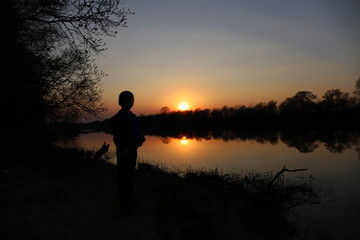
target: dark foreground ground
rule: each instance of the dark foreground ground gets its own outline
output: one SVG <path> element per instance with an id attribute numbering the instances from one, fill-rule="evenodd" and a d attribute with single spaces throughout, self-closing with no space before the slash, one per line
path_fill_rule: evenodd
<path id="1" fill-rule="evenodd" d="M 138 201 L 134 206 L 133 214 L 125 214 L 119 209 L 116 181 L 116 168 L 104 160 L 92 159 L 88 153 L 73 149 L 63 149 L 42 143 L 37 144 L 27 139 L 22 139 L 29 144 L 22 145 L 8 144 L 1 164 L 0 181 L 1 194 L 0 199 L 0 235 L 2 240 L 41 239 L 196 239 L 290 239 L 296 236 L 296 230 L 288 220 L 283 203 L 270 194 L 261 193 L 257 190 L 246 189 L 243 184 L 227 181 L 214 173 L 202 174 L 198 172 L 188 173 L 184 176 L 162 170 L 158 167 L 143 163 L 138 165 L 135 181 L 135 194 Z"/>

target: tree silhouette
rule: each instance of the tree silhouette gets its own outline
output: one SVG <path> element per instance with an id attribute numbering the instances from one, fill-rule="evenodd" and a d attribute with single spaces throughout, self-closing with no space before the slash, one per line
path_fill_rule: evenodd
<path id="1" fill-rule="evenodd" d="M 2 91 L 0 95 L 0 100 L 1 112 L 4 117 L 2 126 L 7 128 L 9 124 L 16 127 L 31 123 L 44 121 L 45 104 L 42 97 L 45 92 L 43 85 L 43 68 L 41 67 L 42 59 L 40 55 L 35 55 L 26 43 L 24 36 L 25 29 L 24 22 L 18 18 L 18 11 L 15 7 L 15 1 L 11 0 L 0 1 L 0 7 L 1 11 L 0 18 L 0 57 L 1 61 L 0 68 L 0 78 Z"/>
<path id="2" fill-rule="evenodd" d="M 322 96 L 323 100 L 321 103 L 325 108 L 328 111 L 333 111 L 337 112 L 346 110 L 350 107 L 351 101 L 350 97 L 349 99 L 349 94 L 343 92 L 339 89 L 332 89 L 327 91 L 326 91 L 323 97 Z"/>
<path id="3" fill-rule="evenodd" d="M 356 81 L 354 93 L 357 97 L 360 97 L 360 76 L 359 79 Z"/>
<path id="4" fill-rule="evenodd" d="M 309 91 L 299 91 L 292 97 L 286 98 L 285 101 L 280 104 L 279 109 L 281 113 L 286 114 L 307 114 L 315 112 L 316 108 L 316 103 L 313 101 L 318 97 Z"/>
<path id="5" fill-rule="evenodd" d="M 19 13 L 19 18 L 27 27 L 33 33 L 27 32 L 26 34 L 37 41 L 32 42 L 35 45 L 52 47 L 55 42 L 57 48 L 61 47 L 87 51 L 91 51 L 98 54 L 105 50 L 105 44 L 102 38 L 104 36 L 115 36 L 117 33 L 116 28 L 121 27 L 126 27 L 127 21 L 127 15 L 131 14 L 132 12 L 121 7 L 123 0 L 89 0 L 85 1 L 71 0 L 64 1 L 58 0 L 46 0 L 48 1 L 36 0 L 31 1 L 23 0 L 14 0 Z M 39 34 L 45 34 L 53 39 L 48 39 L 40 38 Z"/>
<path id="6" fill-rule="evenodd" d="M 37 116 L 38 120 L 62 120 L 75 119 L 80 117 L 97 115 L 104 110 L 101 100 L 101 80 L 105 75 L 94 65 L 94 58 L 106 50 L 103 36 L 116 36 L 116 28 L 126 26 L 127 17 L 131 12 L 122 8 L 122 0 L 92 0 L 86 1 L 70 0 L 66 1 L 54 0 L 35 0 L 31 1 L 23 0 L 5 0 L 0 3 L 2 13 L 0 29 L 2 33 L 0 40 L 1 49 L 4 57 L 2 62 L 7 62 L 2 67 L 1 78 L 7 92 L 2 100 L 13 99 L 13 101 L 4 101 L 8 104 L 3 109 L 9 110 L 14 121 L 20 118 L 24 113 L 17 113 L 24 103 L 32 103 L 24 111 L 30 116 Z"/>
<path id="7" fill-rule="evenodd" d="M 162 107 L 160 110 L 160 114 L 168 114 L 166 113 L 170 112 L 170 108 L 166 106 Z"/>
<path id="8" fill-rule="evenodd" d="M 102 91 L 99 87 L 102 78 L 105 74 L 89 61 L 90 56 L 79 53 L 75 51 L 63 51 L 61 55 L 51 59 L 45 66 L 47 66 L 45 76 L 46 76 L 45 87 L 47 91 L 44 97 L 47 106 L 49 110 L 47 112 L 47 119 L 54 121 L 60 120 L 72 120 L 89 115 L 91 116 L 95 116 L 104 111 L 105 108 L 101 102 L 101 97 Z"/>

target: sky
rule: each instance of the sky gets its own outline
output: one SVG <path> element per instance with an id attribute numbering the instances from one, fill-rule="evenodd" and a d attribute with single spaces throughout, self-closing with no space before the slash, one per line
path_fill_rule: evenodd
<path id="1" fill-rule="evenodd" d="M 98 66 L 108 75 L 103 81 L 104 94 L 103 99 L 108 109 L 101 117 L 108 118 L 119 110 L 117 103 L 119 93 L 124 90 L 132 91 L 135 96 L 135 104 L 132 110 L 135 114 L 156 114 L 165 106 L 176 111 L 180 102 L 187 102 L 190 109 L 220 108 L 225 105 L 230 106 L 242 105 L 249 106 L 262 102 L 274 100 L 280 103 L 300 90 L 312 91 L 320 99 L 327 90 L 337 88 L 350 93 L 354 90 L 355 82 L 360 76 L 360 1 L 356 0 L 183 0 L 127 0 L 124 5 L 136 14 L 128 16 L 128 28 L 122 28 L 115 38 L 104 38 L 108 49 L 97 61 Z"/>

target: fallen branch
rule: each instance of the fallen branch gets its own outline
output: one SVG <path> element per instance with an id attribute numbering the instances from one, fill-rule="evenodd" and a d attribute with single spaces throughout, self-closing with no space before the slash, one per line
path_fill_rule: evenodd
<path id="1" fill-rule="evenodd" d="M 104 142 L 104 143 L 98 151 L 93 155 L 93 159 L 97 159 L 101 158 L 104 154 L 108 152 L 109 146 L 110 145 L 105 143 L 107 142 Z"/>
<path id="2" fill-rule="evenodd" d="M 303 169 L 287 169 L 285 165 L 284 166 L 281 171 L 278 172 L 273 178 L 269 184 L 268 183 L 267 189 L 269 189 L 273 186 L 272 185 L 276 179 L 277 179 L 285 172 L 293 172 L 304 171 L 308 170 L 307 168 Z"/>

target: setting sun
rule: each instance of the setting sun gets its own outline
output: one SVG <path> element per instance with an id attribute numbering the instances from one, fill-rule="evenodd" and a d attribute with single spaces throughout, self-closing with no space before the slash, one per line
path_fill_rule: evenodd
<path id="1" fill-rule="evenodd" d="M 180 143 L 183 145 L 187 145 L 189 142 L 189 140 L 184 136 L 180 139 Z"/>
<path id="2" fill-rule="evenodd" d="M 181 102 L 178 106 L 178 109 L 182 111 L 190 110 L 189 109 L 189 104 L 185 102 Z"/>

